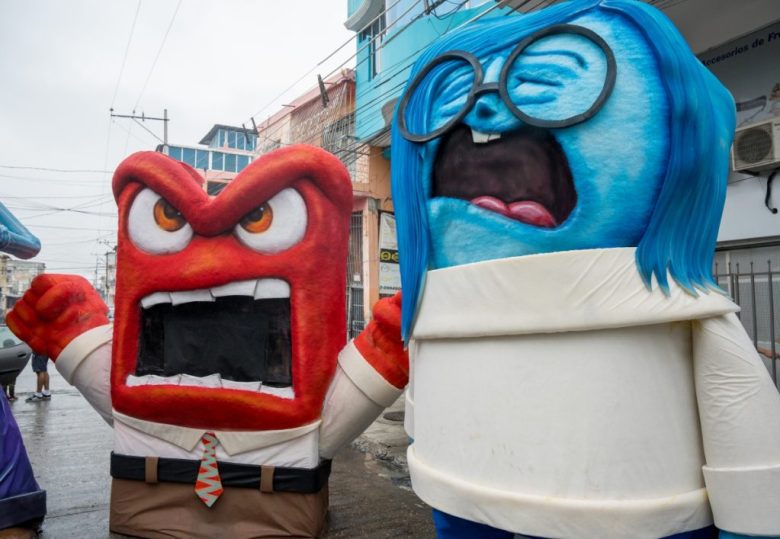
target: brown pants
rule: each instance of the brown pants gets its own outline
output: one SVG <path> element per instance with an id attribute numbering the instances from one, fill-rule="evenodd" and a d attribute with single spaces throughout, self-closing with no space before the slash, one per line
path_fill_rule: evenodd
<path id="1" fill-rule="evenodd" d="M 224 492 L 211 508 L 202 503 L 195 493 L 193 485 L 175 483 L 148 483 L 141 481 L 113 479 L 110 508 L 110 531 L 121 534 L 152 539 L 165 538 L 241 539 L 260 538 L 317 538 L 323 533 L 328 505 L 328 488 L 326 484 L 318 493 L 306 494 L 287 492 L 262 492 L 258 489 L 226 487 Z"/>

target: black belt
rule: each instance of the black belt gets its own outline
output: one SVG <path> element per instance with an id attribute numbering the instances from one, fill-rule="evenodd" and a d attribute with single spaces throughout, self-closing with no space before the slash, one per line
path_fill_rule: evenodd
<path id="1" fill-rule="evenodd" d="M 324 460 L 317 467 L 310 469 L 251 465 L 217 461 L 222 486 L 259 489 L 265 492 L 278 491 L 284 492 L 313 493 L 319 492 L 327 483 L 331 469 L 331 460 Z M 192 460 L 156 457 L 142 457 L 117 454 L 111 452 L 111 474 L 112 478 L 152 482 L 165 482 L 195 484 L 200 466 L 200 461 Z"/>

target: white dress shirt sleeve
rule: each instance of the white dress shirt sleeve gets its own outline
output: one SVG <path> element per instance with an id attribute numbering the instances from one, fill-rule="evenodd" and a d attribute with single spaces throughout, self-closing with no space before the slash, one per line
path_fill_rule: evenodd
<path id="1" fill-rule="evenodd" d="M 112 342 L 113 330 L 112 325 L 104 325 L 92 329 L 78 336 L 65 347 L 55 362 L 56 368 L 66 381 L 77 388 L 93 407 L 109 425 L 113 425 L 110 386 L 110 381 Z"/>
<path id="2" fill-rule="evenodd" d="M 693 348 L 695 380 L 706 462 L 703 472 L 715 522 L 718 528 L 735 533 L 760 536 L 780 536 L 780 410 L 780 395 L 735 313 L 693 322 Z"/>
<path id="3" fill-rule="evenodd" d="M 387 407 L 394 403 L 402 391 L 385 380 L 362 356 L 351 341 L 339 354 L 337 371 L 326 396 L 322 416 L 322 423 L 320 429 L 320 457 L 329 459 L 341 448 L 362 433 L 379 415 Z"/>

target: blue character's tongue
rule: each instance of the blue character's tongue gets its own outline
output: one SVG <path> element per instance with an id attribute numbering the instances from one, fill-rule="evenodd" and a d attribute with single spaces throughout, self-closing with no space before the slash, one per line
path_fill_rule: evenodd
<path id="1" fill-rule="evenodd" d="M 549 228 L 555 228 L 558 224 L 553 215 L 549 212 L 545 206 L 537 202 L 529 200 L 519 201 L 508 204 L 501 200 L 495 197 L 484 195 L 473 199 L 469 202 L 480 207 L 500 214 L 512 219 L 535 226 Z"/>

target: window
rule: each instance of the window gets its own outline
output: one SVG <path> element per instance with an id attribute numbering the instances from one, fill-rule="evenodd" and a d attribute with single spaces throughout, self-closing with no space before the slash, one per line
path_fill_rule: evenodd
<path id="1" fill-rule="evenodd" d="M 386 19 L 386 27 L 393 27 L 389 32 L 395 32 L 402 28 L 416 17 L 424 12 L 425 6 L 425 2 L 418 0 L 385 0 L 385 5 L 386 11 L 385 15 Z"/>
<path id="2" fill-rule="evenodd" d="M 226 182 L 210 181 L 207 184 L 207 193 L 213 196 L 218 194 L 225 188 L 227 184 Z"/>
<path id="3" fill-rule="evenodd" d="M 227 140 L 227 144 L 229 148 L 235 148 L 237 147 L 236 138 L 236 132 L 232 131 L 228 131 L 227 136 L 228 136 Z"/>
<path id="4" fill-rule="evenodd" d="M 225 154 L 225 166 L 224 170 L 231 172 L 236 172 L 236 154 Z"/>
<path id="5" fill-rule="evenodd" d="M 216 170 L 224 170 L 224 154 L 221 152 L 212 152 L 212 160 L 211 169 Z"/>
<path id="6" fill-rule="evenodd" d="M 249 156 L 243 155 L 239 155 L 241 156 L 237 156 L 237 172 L 239 172 L 248 166 L 248 165 L 250 161 Z"/>
<path id="7" fill-rule="evenodd" d="M 224 146 L 226 142 L 226 134 L 224 130 L 219 128 L 218 133 L 218 147 L 224 147 Z"/>
<path id="8" fill-rule="evenodd" d="M 368 80 L 372 79 L 381 72 L 381 48 L 385 30 L 385 14 L 383 14 L 360 34 L 360 46 L 364 46 L 368 42 Z"/>
<path id="9" fill-rule="evenodd" d="M 4 326 L 0 326 L 0 345 L 3 348 L 7 348 L 15 346 L 23 342 L 17 338 L 8 328 Z"/>
<path id="10" fill-rule="evenodd" d="M 355 118 L 354 113 L 350 113 L 327 126 L 323 129 L 322 136 L 322 147 L 337 156 L 347 167 L 350 173 L 350 176 L 354 178 L 356 173 L 356 161 L 360 154 L 354 133 L 355 133 Z"/>
<path id="11" fill-rule="evenodd" d="M 181 161 L 182 159 L 182 148 L 178 147 L 170 146 L 169 149 L 168 155 L 172 158 L 176 160 Z"/>
<path id="12" fill-rule="evenodd" d="M 196 167 L 196 161 L 195 156 L 196 154 L 196 150 L 191 148 L 183 148 L 183 153 L 181 161 L 189 165 L 194 168 Z"/>
<path id="13" fill-rule="evenodd" d="M 201 169 L 209 169 L 209 152 L 205 150 L 196 150 L 196 164 L 197 164 L 196 168 Z"/>

